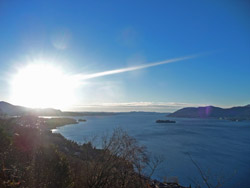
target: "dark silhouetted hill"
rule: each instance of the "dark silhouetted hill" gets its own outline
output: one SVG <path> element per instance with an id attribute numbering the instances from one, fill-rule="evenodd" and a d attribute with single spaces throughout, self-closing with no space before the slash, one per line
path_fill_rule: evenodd
<path id="1" fill-rule="evenodd" d="M 30 108 L 14 105 L 11 104 L 3 101 L 1 101 L 0 104 L 0 115 L 17 116 L 29 115 L 44 116 L 98 116 L 113 115 L 117 113 L 111 112 L 69 112 L 71 111 L 62 112 L 61 110 L 50 108 L 40 109 Z"/>
<path id="2" fill-rule="evenodd" d="M 227 108 L 226 109 L 212 106 L 200 107 L 194 108 L 196 107 L 191 107 L 185 108 L 178 110 L 175 112 L 168 115 L 166 116 L 170 117 L 174 117 L 191 118 L 222 118 L 229 119 L 233 118 L 244 119 L 250 119 L 250 105 L 245 105 L 247 106 L 241 106 L 237 107 Z"/>
<path id="3" fill-rule="evenodd" d="M 59 110 L 49 108 L 45 109 L 35 109 L 19 106 L 13 105 L 9 103 L 2 101 L 0 103 L 0 113 L 3 114 L 11 116 L 19 116 L 28 115 L 33 114 L 31 115 L 48 116 L 55 116 L 60 115 L 63 113 Z"/>
<path id="4" fill-rule="evenodd" d="M 9 115 L 12 116 L 22 115 L 26 114 L 29 110 L 29 109 L 24 107 L 12 105 L 12 104 L 2 101 L 0 103 L 0 110 L 2 113 L 3 114 Z"/>

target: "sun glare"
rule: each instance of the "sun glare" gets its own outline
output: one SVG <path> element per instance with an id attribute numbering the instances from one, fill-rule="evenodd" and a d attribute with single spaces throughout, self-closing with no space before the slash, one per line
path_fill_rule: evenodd
<path id="1" fill-rule="evenodd" d="M 64 74 L 62 70 L 56 67 L 50 65 L 44 64 L 30 64 L 20 69 L 14 77 L 11 84 L 12 86 L 11 97 L 11 101 L 15 104 L 23 105 L 28 107 L 39 108 L 66 108 L 71 105 L 74 101 L 74 94 L 75 84 L 71 77 Z"/>

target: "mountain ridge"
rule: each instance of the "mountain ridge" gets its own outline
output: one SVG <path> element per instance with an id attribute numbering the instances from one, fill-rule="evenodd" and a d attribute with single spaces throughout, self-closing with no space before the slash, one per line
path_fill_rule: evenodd
<path id="1" fill-rule="evenodd" d="M 246 105 L 244 106 L 239 106 L 228 108 L 222 108 L 213 106 L 195 107 L 189 107 L 180 109 L 175 112 L 168 115 L 168 117 L 173 117 L 192 118 L 226 118 L 224 119 L 233 118 L 246 119 L 250 119 L 250 105 Z"/>
<path id="2" fill-rule="evenodd" d="M 98 116 L 113 115 L 117 113 L 111 112 L 80 112 L 66 111 L 62 111 L 58 109 L 48 108 L 41 109 L 37 108 L 29 108 L 12 104 L 4 101 L 0 101 L 0 116 L 8 115 L 9 116 L 20 116 L 27 115 L 46 116 L 85 116 L 100 115 Z"/>
<path id="3" fill-rule="evenodd" d="M 13 116 L 30 115 L 28 114 L 39 115 L 52 115 L 58 115 L 63 112 L 60 111 L 62 110 L 52 109 L 54 108 L 37 109 L 30 108 L 16 105 L 14 105 L 4 101 L 0 101 L 0 113 L 7 115 Z"/>
<path id="4" fill-rule="evenodd" d="M 167 115 L 167 117 L 195 118 L 228 118 L 250 119 L 250 104 L 243 106 L 238 106 L 230 108 L 222 108 L 214 106 L 194 107 L 189 107 L 183 108 Z M 119 114 L 116 112 L 75 112 L 65 111 L 65 112 L 58 109 L 49 108 L 41 109 L 29 108 L 21 106 L 15 105 L 9 103 L 4 101 L 0 101 L 0 115 L 17 116 L 27 115 L 48 116 L 77 116 L 106 115 L 110 115 Z"/>

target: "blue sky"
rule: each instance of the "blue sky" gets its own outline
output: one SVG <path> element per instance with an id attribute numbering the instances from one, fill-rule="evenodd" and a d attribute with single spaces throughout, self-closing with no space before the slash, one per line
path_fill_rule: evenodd
<path id="1" fill-rule="evenodd" d="M 206 52 L 212 52 L 192 59 L 130 72 L 90 79 L 75 91 L 76 99 L 72 105 L 78 110 L 90 110 L 85 106 L 89 106 L 94 110 L 98 110 L 98 105 L 102 106 L 101 110 L 128 110 L 171 111 L 186 105 L 205 105 L 210 104 L 220 106 L 244 105 L 250 103 L 250 22 L 249 1 L 185 1 L 173 0 L 151 1 L 147 0 L 139 1 L 66 1 L 62 0 L 24 1 L 15 0 L 11 1 L 3 0 L 0 4 L 0 100 L 12 102 L 10 80 L 15 75 L 16 69 L 24 67 L 29 63 L 30 59 L 53 59 L 53 62 L 42 62 L 60 67 L 69 74 L 88 74 L 161 61 L 168 59 Z"/>

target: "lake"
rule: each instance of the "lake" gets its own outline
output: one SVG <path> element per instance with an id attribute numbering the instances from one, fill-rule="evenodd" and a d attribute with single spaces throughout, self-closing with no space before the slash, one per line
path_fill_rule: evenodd
<path id="1" fill-rule="evenodd" d="M 132 136 L 136 138 L 140 144 L 145 145 L 150 153 L 157 156 L 164 156 L 164 161 L 155 173 L 153 178 L 161 180 L 165 177 L 178 177 L 179 183 L 184 186 L 194 185 L 193 181 L 202 181 L 197 169 L 191 161 L 189 154 L 191 155 L 195 162 L 197 162 L 205 173 L 210 174 L 211 182 L 215 182 L 218 179 L 227 181 L 223 187 L 232 188 L 238 187 L 245 188 L 249 187 L 250 183 L 250 121 L 234 122 L 225 120 L 205 119 L 177 118 L 168 118 L 162 113 L 120 113 L 120 114 L 108 116 L 96 116 L 74 117 L 88 120 L 78 124 L 65 126 L 57 128 L 54 132 L 58 132 L 66 138 L 80 143 L 84 142 L 85 138 L 90 138 L 94 136 L 100 136 L 105 133 L 110 132 L 116 127 L 120 127 L 128 132 Z M 159 119 L 164 119 L 175 120 L 176 124 L 168 123 L 154 123 Z"/>

